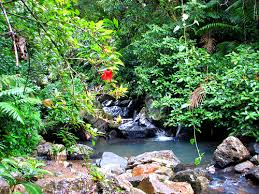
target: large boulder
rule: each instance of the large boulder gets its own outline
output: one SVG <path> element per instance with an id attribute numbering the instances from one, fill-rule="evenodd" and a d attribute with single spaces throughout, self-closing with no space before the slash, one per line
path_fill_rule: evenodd
<path id="1" fill-rule="evenodd" d="M 9 185 L 4 179 L 0 177 L 0 193 L 3 194 L 9 194 L 10 192 L 10 186 Z"/>
<path id="2" fill-rule="evenodd" d="M 248 150 L 242 143 L 238 138 L 231 136 L 227 138 L 217 147 L 217 148 L 214 153 L 214 159 L 219 166 L 224 167 L 230 164 L 233 164 L 241 162 L 244 160 L 249 158 L 250 154 Z"/>
<path id="3" fill-rule="evenodd" d="M 146 152 L 137 156 L 133 157 L 131 157 L 128 161 L 129 164 L 128 165 L 129 167 L 133 167 L 137 166 L 141 164 L 151 163 L 155 162 L 162 166 L 167 166 L 165 167 L 173 168 L 179 164 L 180 164 L 180 161 L 173 152 L 174 151 L 168 150 L 162 150 L 160 151 Z"/>
<path id="4" fill-rule="evenodd" d="M 204 194 L 206 193 L 209 185 L 209 180 L 205 177 L 200 175 L 193 170 L 185 170 L 177 173 L 170 179 L 177 182 L 188 182 L 192 187 L 195 192 L 195 193 Z"/>
<path id="5" fill-rule="evenodd" d="M 128 163 L 126 159 L 119 156 L 111 152 L 104 152 L 100 161 L 99 167 L 100 166 L 103 172 L 110 173 L 120 174 L 124 173 Z"/>
<path id="6" fill-rule="evenodd" d="M 133 121 L 130 121 L 119 126 L 118 128 L 125 137 L 130 138 L 140 138 L 149 137 L 153 137 L 155 136 L 157 131 L 158 131 L 157 127 L 152 124 L 147 118 L 146 115 L 144 107 Z"/>

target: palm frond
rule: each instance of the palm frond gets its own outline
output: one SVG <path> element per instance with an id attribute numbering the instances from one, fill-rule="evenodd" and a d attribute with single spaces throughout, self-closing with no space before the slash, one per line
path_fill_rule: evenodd
<path id="1" fill-rule="evenodd" d="M 13 105 L 12 103 L 8 102 L 0 102 L 0 115 L 1 113 L 1 112 L 6 114 L 8 116 L 14 120 L 23 124 L 24 124 L 24 122 L 22 118 L 22 116 L 18 108 Z"/>
<path id="2" fill-rule="evenodd" d="M 190 102 L 189 109 L 191 110 L 200 106 L 204 99 L 205 99 L 206 95 L 204 88 L 201 86 L 199 87 L 192 92 L 192 94 L 190 98 Z"/>

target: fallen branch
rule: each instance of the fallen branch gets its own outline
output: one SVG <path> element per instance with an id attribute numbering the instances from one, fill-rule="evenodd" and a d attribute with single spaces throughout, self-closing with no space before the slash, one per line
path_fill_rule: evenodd
<path id="1" fill-rule="evenodd" d="M 14 52 L 15 52 L 16 66 L 19 66 L 19 58 L 18 54 L 17 47 L 15 39 L 15 34 L 12 29 L 12 26 L 11 25 L 5 9 L 3 5 L 2 1 L 0 1 L 0 6 L 3 12 L 6 22 L 8 26 L 10 36 L 11 36 L 13 42 Z"/>

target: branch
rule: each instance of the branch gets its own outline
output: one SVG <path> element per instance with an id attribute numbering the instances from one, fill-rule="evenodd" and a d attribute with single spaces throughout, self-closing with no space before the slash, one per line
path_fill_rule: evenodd
<path id="1" fill-rule="evenodd" d="M 61 52 L 58 46 L 54 40 L 52 39 L 44 25 L 40 22 L 38 23 L 43 30 L 49 38 L 51 42 L 57 50 L 60 56 L 64 58 L 64 56 Z M 28 6 L 25 2 L 24 0 L 21 0 L 26 9 L 28 10 L 33 18 L 38 21 L 38 18 L 37 17 L 33 12 Z"/>
<path id="2" fill-rule="evenodd" d="M 11 25 L 5 9 L 3 5 L 2 1 L 0 1 L 0 6 L 3 12 L 7 25 L 8 25 L 9 33 L 13 41 L 14 51 L 15 52 L 16 64 L 17 68 L 19 65 L 19 59 L 18 54 L 17 47 L 15 39 L 15 34 L 12 29 L 12 26 Z"/>

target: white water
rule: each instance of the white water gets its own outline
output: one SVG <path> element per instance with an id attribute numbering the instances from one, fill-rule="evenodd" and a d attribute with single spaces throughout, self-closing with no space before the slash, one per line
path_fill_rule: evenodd
<path id="1" fill-rule="evenodd" d="M 156 133 L 156 138 L 155 136 L 154 141 L 169 141 L 174 140 L 174 137 L 167 136 L 166 132 L 161 130 Z"/>

